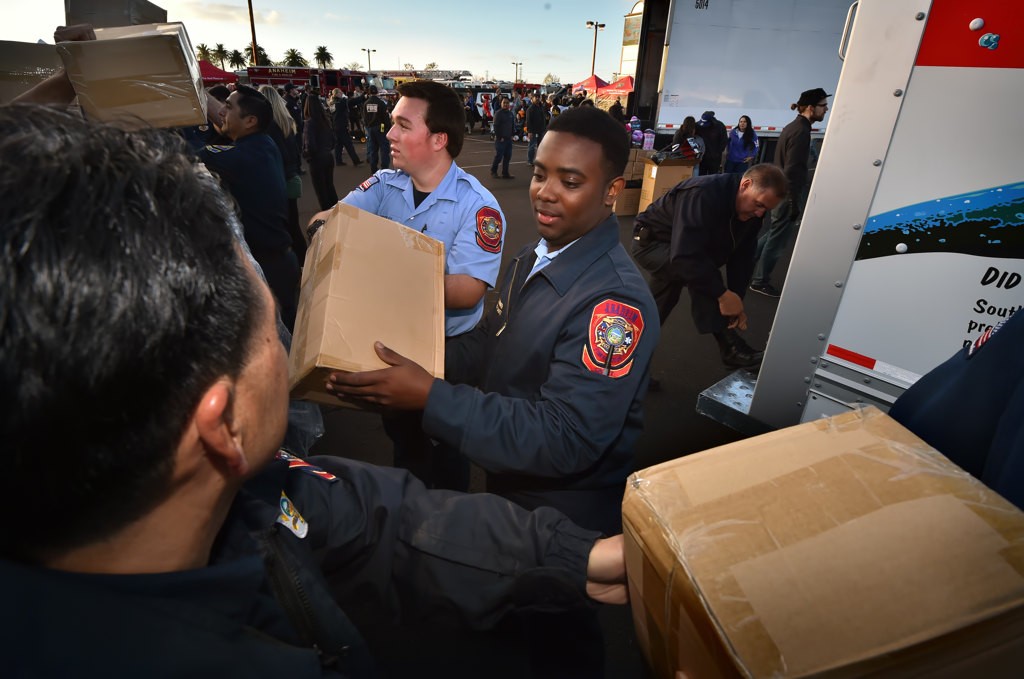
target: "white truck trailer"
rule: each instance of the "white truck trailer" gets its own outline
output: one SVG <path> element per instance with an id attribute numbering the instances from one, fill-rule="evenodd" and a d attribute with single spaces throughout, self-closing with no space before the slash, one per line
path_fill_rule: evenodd
<path id="1" fill-rule="evenodd" d="M 655 115 L 657 132 L 672 134 L 687 115 L 699 119 L 703 111 L 714 110 L 718 119 L 732 127 L 741 115 L 749 115 L 759 136 L 774 137 L 796 116 L 790 107 L 804 90 L 820 87 L 834 93 L 842 64 L 836 53 L 851 0 L 672 0 L 668 9 Z M 816 131 L 824 131 L 827 119 L 816 126 Z"/>
<path id="2" fill-rule="evenodd" d="M 853 5 L 840 45 L 845 59 L 805 211 L 759 375 L 739 371 L 700 395 L 698 410 L 745 432 L 784 427 L 869 403 L 885 409 L 914 381 L 1024 305 L 1024 140 L 1019 118 L 1024 102 L 1024 24 L 1018 0 L 863 0 Z"/>

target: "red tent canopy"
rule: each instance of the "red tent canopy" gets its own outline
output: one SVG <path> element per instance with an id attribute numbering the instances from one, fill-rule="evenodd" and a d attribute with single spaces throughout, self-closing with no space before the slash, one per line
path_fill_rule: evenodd
<path id="1" fill-rule="evenodd" d="M 211 85 L 219 83 L 236 82 L 238 77 L 233 73 L 223 70 L 204 60 L 200 60 L 199 63 L 201 74 L 204 85 Z"/>
<path id="2" fill-rule="evenodd" d="M 625 96 L 634 90 L 634 80 L 632 76 L 625 76 L 598 90 L 598 94 L 602 96 Z"/>
<path id="3" fill-rule="evenodd" d="M 572 89 L 573 93 L 584 90 L 589 94 L 593 94 L 599 89 L 608 85 L 609 84 L 596 75 L 592 75 L 586 79 L 575 84 Z"/>

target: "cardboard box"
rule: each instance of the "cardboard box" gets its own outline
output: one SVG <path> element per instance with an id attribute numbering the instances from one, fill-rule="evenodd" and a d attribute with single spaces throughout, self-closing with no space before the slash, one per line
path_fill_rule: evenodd
<path id="1" fill-rule="evenodd" d="M 329 373 L 339 370 L 357 372 L 387 367 L 375 354 L 373 344 L 377 339 L 438 377 L 444 377 L 444 248 L 441 242 L 395 222 L 341 203 L 332 208 L 329 218 L 312 239 L 305 258 L 297 317 L 289 359 L 291 397 L 336 405 L 342 402 L 323 388 Z"/>
<path id="2" fill-rule="evenodd" d="M 183 23 L 164 23 L 96 29 L 96 41 L 58 43 L 57 49 L 77 94 L 80 106 L 92 120 L 116 121 L 132 126 L 172 127 L 206 124 L 206 97 L 197 60 Z"/>
<path id="3" fill-rule="evenodd" d="M 8 103 L 18 96 L 52 75 L 61 67 L 61 62 L 53 45 L 4 41 L 0 41 L 0 105 Z"/>
<path id="4" fill-rule="evenodd" d="M 689 679 L 708 677 L 825 677 L 898 676 L 1017 677 L 1024 657 L 1024 514 L 875 408 L 870 408 L 786 429 L 675 460 L 635 473 L 629 480 L 623 507 L 628 579 L 638 639 L 658 678 L 675 679 L 678 670 Z"/>
<path id="5" fill-rule="evenodd" d="M 666 160 L 659 164 L 655 164 L 650 158 L 646 158 L 641 161 L 644 167 L 643 181 L 638 212 L 643 212 L 652 203 L 678 184 L 692 177 L 695 167 L 699 165 L 699 160 L 678 159 L 674 160 Z"/>
<path id="6" fill-rule="evenodd" d="M 638 211 L 641 189 L 637 188 L 625 188 L 620 193 L 613 207 L 614 214 L 620 216 L 635 216 Z"/>
<path id="7" fill-rule="evenodd" d="M 655 152 L 653 151 L 636 148 L 631 148 L 629 158 L 623 174 L 626 181 L 643 180 L 645 166 L 643 160 L 653 157 Z"/>

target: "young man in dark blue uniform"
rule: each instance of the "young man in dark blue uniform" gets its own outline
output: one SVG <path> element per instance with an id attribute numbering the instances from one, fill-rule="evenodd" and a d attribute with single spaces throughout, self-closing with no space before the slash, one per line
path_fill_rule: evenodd
<path id="1" fill-rule="evenodd" d="M 1000 325 L 985 332 L 973 343 L 922 377 L 895 402 L 889 414 L 948 458 L 1020 508 L 1024 510 L 1024 313 L 1018 311 Z"/>
<path id="2" fill-rule="evenodd" d="M 632 254 L 638 264 L 650 274 L 650 289 L 657 303 L 661 325 L 678 302 L 683 287 L 690 289 L 691 314 L 699 334 L 713 334 L 718 343 L 722 360 L 727 367 L 753 367 L 760 363 L 763 352 L 753 350 L 736 331 L 747 329 L 743 300 L 754 264 L 754 248 L 764 215 L 786 196 L 786 180 L 779 167 L 761 163 L 742 174 L 719 174 L 697 177 L 681 183 L 667 192 L 636 218 Z M 726 269 L 725 281 L 719 270 L 723 265 Z"/>
<path id="3" fill-rule="evenodd" d="M 246 86 L 238 86 L 222 106 L 212 98 L 208 100 L 210 120 L 221 120 L 221 132 L 233 140 L 233 145 L 206 146 L 199 151 L 199 157 L 208 168 L 219 176 L 238 204 L 247 244 L 261 267 L 278 302 L 282 318 L 290 331 L 294 327 L 301 267 L 291 245 L 293 241 L 288 230 L 287 197 L 283 165 L 277 145 L 266 132 L 273 120 L 273 111 L 268 101 L 257 91 Z"/>
<path id="4" fill-rule="evenodd" d="M 423 409 L 423 428 L 428 435 L 468 457 L 488 472 L 487 488 L 526 507 L 554 506 L 583 526 L 614 533 L 621 524 L 620 506 L 625 478 L 633 468 L 633 447 L 642 430 L 642 398 L 646 389 L 649 361 L 659 336 L 654 303 L 640 274 L 621 245 L 612 206 L 624 183 L 621 175 L 629 154 L 626 133 L 604 111 L 583 108 L 562 114 L 548 129 L 536 158 L 530 194 L 540 240 L 519 252 L 505 273 L 497 301 L 474 330 L 446 344 L 446 380 L 436 380 L 417 365 L 383 347 L 377 352 L 392 368 L 357 374 L 334 374 L 329 385 L 338 392 L 399 409 Z"/>
<path id="5" fill-rule="evenodd" d="M 112 676 L 370 676 L 373 664 L 353 620 L 340 608 L 400 611 L 405 617 L 456 617 L 473 627 L 489 627 L 508 613 L 538 603 L 572 610 L 594 600 L 625 601 L 622 539 L 601 540 L 550 509 L 528 514 L 502 498 L 427 491 L 405 472 L 332 458 L 304 461 L 278 451 L 287 418 L 287 364 L 275 329 L 272 297 L 241 254 L 229 223 L 231 207 L 216 182 L 189 157 L 181 140 L 157 131 L 125 132 L 39 107 L 0 107 L 0 154 L 20 159 L 17 171 L 0 172 L 1 276 L 0 387 L 8 399 L 0 415 L 3 439 L 0 493 L 30 518 L 0 525 L 0 592 L 8 611 L 0 642 L 6 677 L 65 676 L 98 668 Z"/>
<path id="6" fill-rule="evenodd" d="M 499 106 L 494 115 L 493 129 L 495 138 L 495 155 L 491 165 L 490 175 L 495 178 L 499 177 L 498 168 L 500 162 L 502 169 L 501 178 L 508 179 L 515 178 L 510 173 L 509 168 L 513 147 L 512 137 L 514 133 L 514 115 L 511 110 L 510 103 L 507 97 L 500 97 Z"/>

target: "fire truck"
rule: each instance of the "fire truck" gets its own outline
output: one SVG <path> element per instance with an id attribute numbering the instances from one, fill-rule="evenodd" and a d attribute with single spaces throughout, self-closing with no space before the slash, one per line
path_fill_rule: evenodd
<path id="1" fill-rule="evenodd" d="M 350 95 L 357 87 L 365 87 L 371 84 L 377 85 L 379 89 L 387 90 L 380 78 L 364 72 L 345 69 L 328 69 L 297 67 L 269 66 L 249 66 L 246 71 L 249 83 L 255 86 L 266 84 L 281 87 L 289 83 L 301 87 L 318 87 L 325 93 L 337 88 Z"/>

